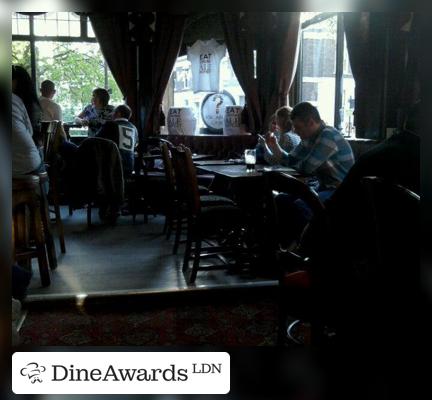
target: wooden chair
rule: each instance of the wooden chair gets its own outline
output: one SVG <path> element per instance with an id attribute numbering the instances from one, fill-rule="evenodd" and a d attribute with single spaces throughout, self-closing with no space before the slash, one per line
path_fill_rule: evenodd
<path id="1" fill-rule="evenodd" d="M 49 199 L 54 209 L 48 211 L 54 214 L 54 221 L 56 225 L 59 238 L 60 248 L 62 253 L 66 252 L 63 222 L 61 216 L 60 202 L 58 186 L 59 180 L 59 160 L 57 150 L 61 137 L 61 122 L 57 121 L 44 121 L 42 124 L 42 133 L 45 165 L 49 176 Z"/>
<path id="2" fill-rule="evenodd" d="M 274 192 L 288 193 L 294 197 L 302 200 L 310 209 L 315 218 L 325 221 L 325 208 L 316 193 L 300 180 L 286 173 L 274 172 L 269 172 L 264 174 L 267 194 L 268 213 L 269 223 L 268 234 L 273 247 L 273 252 L 278 253 L 274 259 L 278 264 L 280 269 L 279 280 L 279 309 L 278 344 L 284 344 L 290 335 L 290 332 L 296 325 L 287 323 L 287 316 L 295 317 L 297 322 L 304 320 L 311 322 L 311 340 L 315 343 L 320 342 L 324 333 L 324 327 L 321 320 L 321 316 L 313 312 L 317 310 L 313 306 L 314 299 L 313 295 L 316 283 L 311 272 L 311 260 L 302 248 L 302 238 L 298 239 L 299 246 L 291 251 L 280 251 L 279 243 L 276 234 L 276 226 L 278 219 L 278 210 L 274 201 Z M 308 229 L 303 230 L 302 237 Z"/>
<path id="3" fill-rule="evenodd" d="M 361 280 L 356 291 L 355 301 L 352 307 L 352 317 L 350 330 L 347 334 L 350 338 L 354 336 L 371 346 L 384 343 L 391 351 L 406 340 L 410 327 L 406 326 L 401 315 L 411 315 L 418 307 L 418 287 L 420 272 L 420 245 L 422 238 L 420 224 L 420 195 L 390 180 L 375 176 L 362 177 L 361 184 L 365 192 L 366 206 L 371 219 L 367 222 L 370 227 L 368 240 L 370 244 L 365 251 L 368 257 L 368 266 L 367 273 L 361 275 Z"/>
<path id="4" fill-rule="evenodd" d="M 176 188 L 174 170 L 171 158 L 169 145 L 163 141 L 160 146 L 162 158 L 164 164 L 164 168 L 166 180 L 167 190 L 167 206 L 166 211 L 165 222 L 163 230 L 163 233 L 166 233 L 166 238 L 169 239 L 172 231 L 175 225 L 178 212 L 177 207 Z M 176 255 L 176 246 L 172 253 Z"/>
<path id="5" fill-rule="evenodd" d="M 200 267 L 200 258 L 216 257 L 223 261 L 226 267 L 227 262 L 223 255 L 232 254 L 236 260 L 243 251 L 241 239 L 246 224 L 243 212 L 230 201 L 230 203 L 209 203 L 204 206 L 200 196 L 195 168 L 190 150 L 183 146 L 171 149 L 179 202 L 185 205 L 187 225 L 187 239 L 183 262 L 183 272 L 186 272 L 189 266 L 189 261 L 194 260 L 188 283 L 194 283 L 197 275 L 198 270 L 220 268 L 219 266 Z M 229 242 L 229 238 L 236 238 L 230 242 Z M 203 242 L 209 246 L 204 247 Z"/>
<path id="6" fill-rule="evenodd" d="M 172 231 L 175 229 L 175 238 L 173 248 L 173 254 L 177 254 L 178 248 L 180 244 L 186 242 L 181 240 L 181 236 L 187 224 L 187 218 L 186 205 L 180 199 L 180 197 L 176 183 L 175 172 L 171 156 L 172 145 L 170 146 L 166 143 L 162 143 L 161 148 L 168 190 L 168 204 L 164 231 L 167 235 L 167 239 L 169 239 Z M 207 187 L 198 184 L 198 190 L 200 197 L 200 202 L 202 206 L 221 205 L 227 204 L 230 205 L 234 205 L 234 201 L 226 197 L 213 194 Z"/>
<path id="7" fill-rule="evenodd" d="M 154 164 L 155 159 L 162 158 L 160 146 L 163 142 L 172 147 L 172 145 L 169 141 L 158 137 L 147 137 L 139 143 L 138 157 L 135 162 L 135 170 L 133 174 L 126 179 L 126 184 L 128 196 L 129 212 L 132 216 L 134 224 L 135 223 L 137 214 L 142 211 L 144 218 L 144 222 L 148 223 L 148 214 L 151 212 L 156 215 L 149 198 L 154 194 L 149 191 L 150 184 L 166 176 L 165 174 L 160 171 L 155 170 Z"/>
<path id="8" fill-rule="evenodd" d="M 34 175 L 28 175 L 17 179 L 13 179 L 12 188 L 13 229 L 14 256 L 17 261 L 29 262 L 31 266 L 31 258 L 38 258 L 39 269 L 42 286 L 47 286 L 51 283 L 45 243 L 44 226 L 42 218 L 41 208 L 40 181 L 39 177 Z M 31 232 L 34 237 L 29 237 Z M 34 244 L 29 240 L 33 239 Z"/>

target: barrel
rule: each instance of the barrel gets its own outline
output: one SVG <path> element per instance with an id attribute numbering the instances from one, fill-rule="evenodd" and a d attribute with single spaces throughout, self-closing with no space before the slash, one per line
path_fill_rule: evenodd
<path id="1" fill-rule="evenodd" d="M 171 107 L 168 112 L 167 123 L 168 131 L 170 135 L 194 135 L 197 121 L 191 108 L 187 107 Z"/>
<path id="2" fill-rule="evenodd" d="M 243 133 L 241 129 L 241 114 L 243 106 L 225 106 L 224 122 L 223 129 L 224 135 L 238 135 Z"/>

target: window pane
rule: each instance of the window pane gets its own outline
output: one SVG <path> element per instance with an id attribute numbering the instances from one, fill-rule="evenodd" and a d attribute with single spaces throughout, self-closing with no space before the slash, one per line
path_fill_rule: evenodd
<path id="1" fill-rule="evenodd" d="M 58 30 L 57 34 L 61 36 L 69 36 L 69 22 L 64 20 L 59 20 L 58 23 Z"/>
<path id="2" fill-rule="evenodd" d="M 12 64 L 20 65 L 24 67 L 27 71 L 31 72 L 30 51 L 30 42 L 24 41 L 12 41 Z"/>
<path id="3" fill-rule="evenodd" d="M 70 31 L 69 35 L 75 37 L 79 37 L 81 33 L 81 26 L 79 21 L 71 21 L 70 24 Z"/>
<path id="4" fill-rule="evenodd" d="M 192 86 L 192 73 L 191 64 L 186 55 L 177 58 L 171 78 L 170 85 L 168 85 L 163 101 L 163 112 L 167 115 L 169 107 L 191 107 L 197 120 L 197 124 L 196 135 L 202 129 L 206 128 L 201 116 L 201 106 L 203 100 L 210 92 L 200 92 L 194 93 Z M 226 50 L 225 57 L 220 61 L 219 80 L 219 87 L 221 92 L 225 91 L 234 96 L 235 104 L 244 106 L 245 100 L 245 95 L 235 75 L 230 61 L 228 52 Z"/>
<path id="5" fill-rule="evenodd" d="M 336 16 L 318 23 L 311 25 L 302 31 L 301 35 L 302 55 L 302 81 L 301 100 L 310 102 L 317 107 L 323 120 L 330 125 L 334 125 L 335 84 L 336 56 L 336 35 L 337 25 Z"/>
<path id="6" fill-rule="evenodd" d="M 34 23 L 35 31 L 35 35 L 40 36 L 67 36 L 80 37 L 80 17 L 73 13 L 69 12 L 53 12 L 42 15 L 35 16 Z"/>
<path id="7" fill-rule="evenodd" d="M 355 93 L 355 82 L 353 77 L 349 60 L 348 53 L 346 45 L 346 40 L 344 40 L 344 47 L 343 70 L 343 90 L 342 107 L 342 111 L 341 115 L 343 132 L 349 136 L 355 137 L 355 130 L 353 118 L 354 105 Z"/>
<path id="8" fill-rule="evenodd" d="M 104 60 L 97 43 L 79 43 L 45 42 L 40 41 L 36 43 L 36 52 L 37 82 L 38 88 L 42 80 L 49 79 L 55 82 L 57 90 L 54 100 L 60 104 L 63 110 L 63 118 L 65 122 L 71 122 L 76 115 L 91 101 L 92 90 L 97 87 L 105 87 L 105 79 Z M 111 97 L 110 104 L 117 105 L 123 103 L 123 96 L 108 69 L 107 81 L 108 79 L 108 85 L 107 89 L 111 91 Z"/>
<path id="9" fill-rule="evenodd" d="M 87 25 L 87 29 L 88 37 L 93 37 L 94 39 L 95 35 L 95 34 L 93 30 L 91 22 L 88 19 Z"/>
<path id="10" fill-rule="evenodd" d="M 29 18 L 30 17 L 16 13 L 12 13 L 12 34 L 27 35 L 31 34 L 30 33 Z"/>

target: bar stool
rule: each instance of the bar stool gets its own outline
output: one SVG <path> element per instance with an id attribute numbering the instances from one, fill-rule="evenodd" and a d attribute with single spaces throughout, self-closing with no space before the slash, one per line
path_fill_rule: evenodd
<path id="1" fill-rule="evenodd" d="M 29 175 L 13 179 L 12 188 L 12 197 L 14 236 L 14 251 L 16 260 L 26 260 L 31 262 L 32 258 L 38 258 L 39 269 L 42 286 L 50 286 L 50 274 L 47 257 L 45 243 L 44 227 L 41 210 L 40 177 L 33 175 Z M 33 234 L 34 244 L 29 241 L 30 232 Z"/>

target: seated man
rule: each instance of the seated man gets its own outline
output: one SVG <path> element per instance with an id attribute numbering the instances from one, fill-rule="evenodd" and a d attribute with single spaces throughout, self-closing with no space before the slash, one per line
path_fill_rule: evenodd
<path id="1" fill-rule="evenodd" d="M 266 141 L 273 154 L 280 158 L 282 164 L 290 166 L 303 174 L 315 177 L 318 182 L 312 181 L 313 187 L 322 201 L 327 200 L 343 180 L 354 163 L 354 156 L 350 145 L 337 129 L 324 124 L 316 107 L 306 102 L 296 104 L 291 113 L 291 117 L 294 130 L 301 138 L 300 144 L 289 153 L 282 150 L 274 136 L 269 136 Z M 288 245 L 298 238 L 307 222 L 311 217 L 311 213 L 304 203 L 288 194 L 279 194 L 276 199 L 280 220 L 281 236 L 283 245 Z M 288 225 L 290 227 L 289 231 L 285 230 Z"/>
<path id="2" fill-rule="evenodd" d="M 300 136 L 301 140 L 300 144 L 289 153 L 282 150 L 274 136 L 269 136 L 266 141 L 270 149 L 276 156 L 281 157 L 282 164 L 293 167 L 302 174 L 316 176 L 319 184 L 318 188 L 318 192 L 324 192 L 321 197 L 328 198 L 342 181 L 354 163 L 354 156 L 350 145 L 340 132 L 334 128 L 326 125 L 321 119 L 320 115 L 316 107 L 306 102 L 296 104 L 291 113 L 291 118 L 294 131 Z"/>
<path id="3" fill-rule="evenodd" d="M 125 177 L 129 176 L 134 170 L 134 156 L 135 148 L 138 143 L 138 133 L 136 128 L 129 120 L 131 116 L 132 112 L 129 106 L 123 104 L 116 107 L 113 114 L 113 121 L 107 121 L 100 129 L 95 136 L 98 137 L 108 139 L 116 143 L 119 149 L 122 159 L 123 173 Z"/>
<path id="4" fill-rule="evenodd" d="M 42 117 L 42 121 L 50 121 L 55 120 L 62 121 L 62 111 L 60 105 L 53 101 L 53 98 L 56 92 L 54 81 L 46 80 L 41 83 L 41 89 L 40 87 L 41 95 L 39 99 L 43 114 Z"/>

